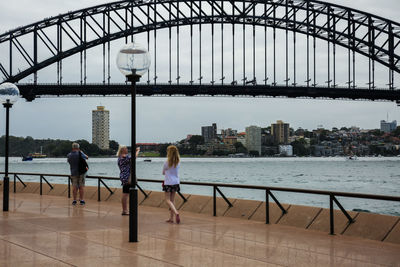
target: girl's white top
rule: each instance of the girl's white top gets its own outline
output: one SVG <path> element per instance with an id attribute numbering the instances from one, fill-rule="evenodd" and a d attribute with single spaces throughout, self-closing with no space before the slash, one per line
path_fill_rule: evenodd
<path id="1" fill-rule="evenodd" d="M 167 185 L 171 185 L 180 184 L 179 178 L 178 175 L 178 171 L 180 166 L 180 162 L 176 167 L 170 167 L 168 166 L 168 162 L 167 160 L 164 164 L 163 168 L 163 172 L 162 172 L 165 176 L 164 184 Z"/>

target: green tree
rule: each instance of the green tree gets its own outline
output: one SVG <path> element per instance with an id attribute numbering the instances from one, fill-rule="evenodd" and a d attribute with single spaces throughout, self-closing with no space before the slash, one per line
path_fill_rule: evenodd
<path id="1" fill-rule="evenodd" d="M 243 146 L 244 145 L 240 142 L 236 142 L 234 145 L 236 152 L 237 153 L 242 153 L 247 154 L 247 148 Z"/>
<path id="2" fill-rule="evenodd" d="M 160 158 L 161 157 L 166 157 L 167 153 L 167 147 L 171 144 L 167 143 L 165 144 L 161 144 L 159 147 Z"/>
<path id="3" fill-rule="evenodd" d="M 109 146 L 112 151 L 116 153 L 117 152 L 119 147 L 119 143 L 118 142 L 114 140 L 110 140 L 109 142 Z"/>
<path id="4" fill-rule="evenodd" d="M 295 155 L 300 156 L 305 156 L 310 154 L 310 150 L 307 146 L 307 142 L 302 138 L 300 139 L 295 141 L 290 144 L 293 146 L 293 151 Z"/>
<path id="5" fill-rule="evenodd" d="M 191 147 L 194 148 L 198 145 L 200 145 L 204 144 L 204 137 L 200 135 L 193 135 L 188 141 Z"/>
<path id="6" fill-rule="evenodd" d="M 400 126 L 397 126 L 393 133 L 394 136 L 399 137 L 400 137 Z"/>
<path id="7" fill-rule="evenodd" d="M 213 155 L 220 156 L 225 156 L 229 155 L 229 151 L 221 150 L 214 150 L 213 153 Z"/>
<path id="8" fill-rule="evenodd" d="M 249 151 L 249 154 L 250 156 L 259 157 L 259 151 L 254 150 L 250 150 L 252 151 Z"/>
<path id="9" fill-rule="evenodd" d="M 371 134 L 379 137 L 383 135 L 385 133 L 379 130 L 381 129 L 373 129 L 375 130 L 371 130 L 370 133 Z"/>

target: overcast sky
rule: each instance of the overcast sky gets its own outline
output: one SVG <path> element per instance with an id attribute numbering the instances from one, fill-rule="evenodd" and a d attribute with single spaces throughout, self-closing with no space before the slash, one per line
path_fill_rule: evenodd
<path id="1" fill-rule="evenodd" d="M 187 134 L 201 134 L 201 126 L 217 123 L 218 129 L 225 128 L 232 128 L 242 131 L 246 126 L 255 125 L 265 127 L 279 119 L 289 123 L 292 128 L 302 127 L 310 130 L 322 125 L 326 128 L 346 126 L 358 126 L 364 129 L 379 128 L 380 119 L 386 119 L 388 114 L 390 120 L 400 120 L 400 110 L 393 102 L 381 102 L 293 99 L 213 97 L 139 97 L 137 111 L 137 138 L 138 142 L 171 142 L 185 138 Z M 22 99 L 14 105 L 11 111 L 11 123 L 10 134 L 18 136 L 31 136 L 35 138 L 82 139 L 91 140 L 91 111 L 101 104 L 110 110 L 110 138 L 124 144 L 129 144 L 130 136 L 130 97 L 102 97 L 74 98 L 41 98 L 29 103 Z M 0 1 L 0 32 L 3 33 L 13 28 L 31 23 L 61 13 L 108 2 L 95 0 L 71 0 L 67 1 L 51 0 L 13 0 L 15 1 Z M 400 4 L 398 0 L 339 0 L 331 2 L 376 14 L 397 21 Z M 4 134 L 4 109 L 0 109 L 0 135 Z M 113 65 L 113 72 L 118 72 Z M 121 76 L 118 81 L 124 81 Z"/>

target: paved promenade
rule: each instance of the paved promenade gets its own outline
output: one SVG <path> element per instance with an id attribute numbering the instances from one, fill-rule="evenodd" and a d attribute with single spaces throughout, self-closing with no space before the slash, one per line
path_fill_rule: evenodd
<path id="1" fill-rule="evenodd" d="M 167 213 L 165 209 L 139 206 L 139 243 L 128 243 L 128 216 L 121 216 L 120 204 L 92 201 L 87 201 L 86 206 L 70 206 L 70 200 L 64 197 L 42 196 L 35 194 L 10 194 L 10 209 L 8 213 L 1 212 L 0 221 L 0 266 L 177 266 L 360 266 L 400 266 L 400 245 L 344 236 L 331 236 L 325 233 L 277 225 L 266 225 L 259 222 L 223 217 L 215 217 L 181 211 L 182 224 L 178 225 L 166 223 Z"/>

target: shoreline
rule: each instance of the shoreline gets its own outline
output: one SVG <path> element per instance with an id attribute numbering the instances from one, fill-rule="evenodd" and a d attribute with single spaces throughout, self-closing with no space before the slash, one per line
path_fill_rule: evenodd
<path id="1" fill-rule="evenodd" d="M 220 158 L 234 158 L 232 159 L 249 158 L 259 159 L 268 158 L 308 158 L 312 159 L 327 158 L 343 158 L 348 160 L 349 156 L 261 156 L 257 157 L 247 156 L 240 157 L 220 156 L 206 156 L 184 155 L 180 155 L 181 158 L 194 158 L 192 159 L 199 158 L 209 159 Z M 400 156 L 358 156 L 353 160 L 357 160 L 357 158 L 400 158 Z M 93 158 L 103 159 L 112 158 L 117 158 L 117 156 L 92 156 L 88 155 L 90 160 L 90 158 Z M 142 156 L 138 155 L 137 159 L 160 158 L 165 158 L 167 157 L 155 156 Z M 34 160 L 55 159 L 57 159 L 68 158 L 65 156 L 61 157 L 52 157 L 38 158 L 34 158 Z M 11 158 L 23 158 L 20 156 L 8 156 Z M 0 158 L 4 158 L 4 156 L 0 156 Z"/>

